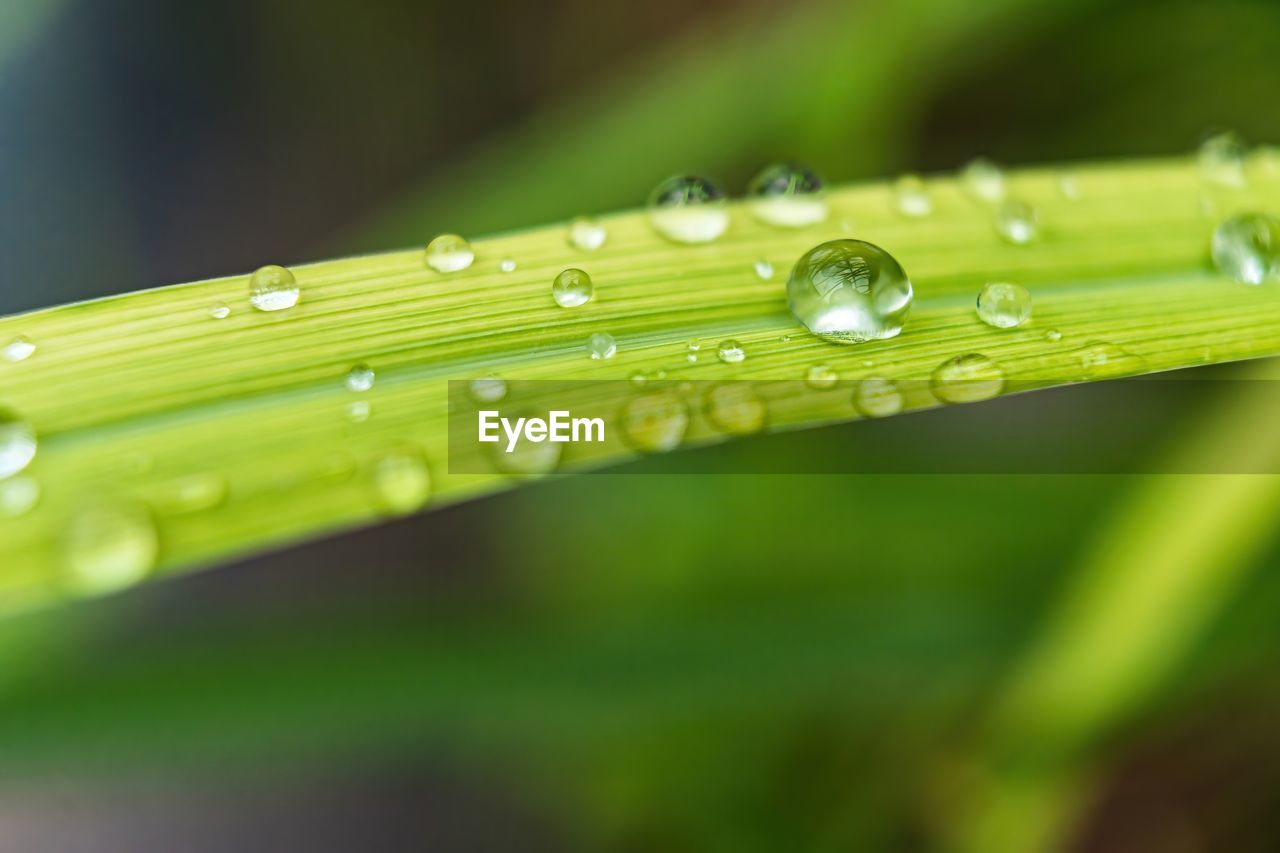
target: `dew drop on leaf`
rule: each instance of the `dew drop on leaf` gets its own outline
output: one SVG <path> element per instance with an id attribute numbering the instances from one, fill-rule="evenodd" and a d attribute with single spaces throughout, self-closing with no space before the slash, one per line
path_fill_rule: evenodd
<path id="1" fill-rule="evenodd" d="M 721 236 L 728 227 L 730 217 L 723 191 L 709 180 L 695 176 L 677 176 L 664 181 L 651 194 L 647 203 L 650 222 L 658 233 L 673 242 L 691 244 L 711 242 Z"/>
<path id="2" fill-rule="evenodd" d="M 826 219 L 827 208 L 821 179 L 810 169 L 799 164 L 787 162 L 770 164 L 755 175 L 748 185 L 746 195 L 748 208 L 758 220 L 777 227 L 798 228 L 816 224 Z"/>
<path id="3" fill-rule="evenodd" d="M 794 316 L 816 335 L 838 343 L 854 343 L 891 338 L 899 334 L 909 313 L 913 297 L 912 285 L 900 264 L 885 249 L 859 240 L 842 239 L 823 243 L 801 256 L 791 271 L 787 284 L 788 302 Z"/>

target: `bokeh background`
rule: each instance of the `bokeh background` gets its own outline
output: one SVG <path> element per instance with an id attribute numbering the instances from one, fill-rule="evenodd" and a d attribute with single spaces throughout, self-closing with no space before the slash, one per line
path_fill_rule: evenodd
<path id="1" fill-rule="evenodd" d="M 1280 504 L 1272 478 L 1096 476 L 741 476 L 723 473 L 562 479 L 134 591 L 0 622 L 0 851 L 616 850 L 621 851 L 891 850 L 1266 851 L 1280 848 L 1280 545 L 1270 535 Z M 1207 130 L 1230 126 L 1250 140 L 1280 140 L 1280 6 L 1266 0 L 1099 2 L 1064 0 L 789 2 L 731 0 L 411 2 L 407 0 L 8 0 L 0 10 L 0 313 L 344 253 L 420 244 L 442 229 L 475 235 L 637 205 L 654 182 L 677 170 L 714 175 L 735 191 L 768 159 L 799 158 L 834 181 L 949 169 L 980 152 L 1010 163 L 1182 154 Z M 1168 427 L 1168 444 L 1233 448 L 1259 438 L 1248 409 Z M 810 459 L 858 441 L 854 424 L 802 435 Z"/>

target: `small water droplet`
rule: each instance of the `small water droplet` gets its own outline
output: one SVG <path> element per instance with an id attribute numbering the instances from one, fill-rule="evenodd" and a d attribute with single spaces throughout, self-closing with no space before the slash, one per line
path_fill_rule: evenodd
<path id="1" fill-rule="evenodd" d="M 840 222 L 840 229 L 842 233 L 851 235 L 854 231 L 854 223 L 850 220 L 845 219 Z"/>
<path id="2" fill-rule="evenodd" d="M 792 336 L 788 334 L 782 335 L 778 340 L 783 343 L 788 343 L 792 340 Z"/>
<path id="3" fill-rule="evenodd" d="M 766 407 L 750 382 L 730 382 L 712 386 L 706 393 L 706 409 L 708 420 L 719 430 L 734 435 L 745 435 L 757 432 L 765 425 Z"/>
<path id="4" fill-rule="evenodd" d="M 1049 329 L 1044 332 L 1044 337 L 1047 341 L 1054 342 L 1062 341 L 1063 334 L 1057 329 Z"/>
<path id="5" fill-rule="evenodd" d="M 812 170 L 795 163 L 775 163 L 764 168 L 749 182 L 746 195 L 749 209 L 756 218 L 770 225 L 792 228 L 805 227 L 825 220 L 827 213 L 822 181 Z"/>
<path id="6" fill-rule="evenodd" d="M 383 453 L 372 462 L 370 470 L 376 508 L 390 515 L 404 515 L 416 511 L 428 501 L 431 489 L 431 477 L 424 455 L 416 447 L 401 447 Z"/>
<path id="7" fill-rule="evenodd" d="M 886 417 L 899 413 L 904 408 L 904 397 L 897 384 L 891 380 L 878 377 L 866 377 L 858 383 L 853 396 L 853 402 L 856 409 L 866 417 Z"/>
<path id="8" fill-rule="evenodd" d="M 646 385 L 649 380 L 647 373 L 643 371 L 637 371 L 632 374 L 630 378 L 631 383 L 637 387 Z"/>
<path id="9" fill-rule="evenodd" d="M 1002 201 L 995 214 L 995 226 L 997 231 L 1007 242 L 1017 245 L 1024 245 L 1036 239 L 1039 229 L 1037 213 L 1033 207 L 1024 201 L 1010 198 Z"/>
<path id="10" fill-rule="evenodd" d="M 215 303 L 208 308 L 208 313 L 211 318 L 216 319 L 224 319 L 230 315 L 231 311 L 230 307 L 224 303 Z"/>
<path id="11" fill-rule="evenodd" d="M 581 306 L 591 300 L 594 292 L 594 286 L 592 280 L 588 274 L 580 269 L 571 268 L 564 270 L 557 275 L 553 283 L 552 290 L 553 299 L 559 307 L 570 308 Z"/>
<path id="12" fill-rule="evenodd" d="M 677 176 L 664 181 L 651 193 L 648 204 L 650 222 L 661 235 L 674 242 L 689 244 L 710 242 L 722 235 L 729 225 L 729 215 L 723 191 L 707 179 L 694 176 Z"/>
<path id="13" fill-rule="evenodd" d="M 720 361 L 731 364 L 741 363 L 745 358 L 745 351 L 741 343 L 733 339 L 726 339 L 719 344 L 717 354 Z"/>
<path id="14" fill-rule="evenodd" d="M 588 352 L 593 360 L 611 359 L 617 352 L 616 342 L 613 336 L 607 333 L 594 333 L 588 339 L 586 347 Z"/>
<path id="15" fill-rule="evenodd" d="M 1215 228 L 1211 242 L 1212 259 L 1219 270 L 1240 283 L 1258 285 L 1269 279 L 1280 276 L 1280 218 L 1267 214 L 1249 213 L 1227 218 Z"/>
<path id="16" fill-rule="evenodd" d="M 535 441 L 523 432 L 518 437 L 513 447 L 508 452 L 508 443 L 505 436 L 501 442 L 490 446 L 490 454 L 496 468 L 501 472 L 512 477 L 524 479 L 540 478 L 553 473 L 559 465 L 564 445 L 546 440 Z M 515 417 L 523 416 L 516 413 Z"/>
<path id="17" fill-rule="evenodd" d="M 508 273 L 516 271 L 517 267 L 517 262 L 512 258 L 508 257 L 501 260 L 499 267 L 500 271 L 504 273 Z"/>
<path id="18" fill-rule="evenodd" d="M 912 285 L 898 261 L 880 247 L 858 240 L 840 239 L 821 244 L 800 257 L 791 272 L 787 284 L 788 302 L 793 315 L 815 335 L 840 343 L 854 343 L 891 338 L 899 334 L 908 316 L 913 297 Z"/>
<path id="19" fill-rule="evenodd" d="M 931 379 L 931 389 L 938 400 L 951 404 L 976 402 L 993 398 L 1002 391 L 1004 383 L 1004 375 L 1000 366 L 986 356 L 978 353 L 968 353 L 949 359 L 933 371 Z"/>
<path id="20" fill-rule="evenodd" d="M 913 174 L 904 174 L 895 181 L 894 188 L 894 195 L 895 207 L 902 215 L 913 218 L 925 217 L 931 214 L 933 209 L 933 202 L 926 185 L 920 176 Z"/>
<path id="21" fill-rule="evenodd" d="M 249 279 L 250 303 L 257 310 L 268 312 L 288 309 L 296 305 L 300 297 L 300 288 L 294 275 L 290 270 L 278 265 L 268 265 L 258 268 Z"/>
<path id="22" fill-rule="evenodd" d="M 11 410 L 0 408 L 0 480 L 6 479 L 24 470 L 35 457 L 38 445 L 36 434 L 30 423 Z"/>
<path id="23" fill-rule="evenodd" d="M 624 438 L 636 449 L 653 453 L 670 451 L 680 445 L 689 424 L 689 409 L 680 397 L 668 390 L 642 394 L 627 401 L 620 412 L 620 424 Z"/>
<path id="24" fill-rule="evenodd" d="M 976 308 L 979 318 L 988 325 L 1003 329 L 1014 328 L 1023 324 L 1030 318 L 1032 311 L 1032 298 L 1027 289 L 1017 284 L 1005 282 L 994 282 L 984 285 L 977 298 Z"/>
<path id="25" fill-rule="evenodd" d="M 702 344 L 701 340 L 697 338 L 694 338 L 688 341 L 686 348 L 688 352 L 695 353 L 699 352 L 702 348 Z"/>
<path id="26" fill-rule="evenodd" d="M 756 276 L 761 280 L 771 280 L 774 274 L 774 266 L 767 260 L 762 258 L 755 261 L 753 266 Z"/>
<path id="27" fill-rule="evenodd" d="M 368 391 L 374 386 L 376 377 L 375 372 L 372 368 L 364 364 L 360 364 L 351 368 L 345 378 L 345 384 L 348 389 L 354 392 L 363 392 Z"/>
<path id="28" fill-rule="evenodd" d="M 508 389 L 507 384 L 503 379 L 492 375 L 471 380 L 468 387 L 470 395 L 476 403 L 492 403 L 500 401 L 506 397 Z"/>
<path id="29" fill-rule="evenodd" d="M 371 414 L 371 404 L 367 401 L 361 400 L 350 403 L 347 407 L 346 412 L 347 419 L 354 423 L 362 423 L 368 420 Z"/>
<path id="30" fill-rule="evenodd" d="M 1005 176 L 1000 167 L 992 161 L 984 157 L 977 157 L 969 162 L 962 170 L 961 179 L 968 192 L 976 198 L 984 202 L 993 203 L 1001 200 L 1005 193 Z"/>
<path id="31" fill-rule="evenodd" d="M 1064 172 L 1058 175 L 1057 182 L 1057 186 L 1060 194 L 1066 199 L 1072 201 L 1079 200 L 1082 196 L 1082 192 L 1079 185 L 1078 177 L 1072 172 Z"/>
<path id="32" fill-rule="evenodd" d="M 809 387 L 819 390 L 826 390 L 834 387 L 839 382 L 839 375 L 835 369 L 826 364 L 818 364 L 810 367 L 806 374 L 806 383 Z"/>
<path id="33" fill-rule="evenodd" d="M 441 273 L 450 273 L 464 270 L 471 266 L 475 258 L 474 250 L 468 241 L 456 234 L 442 234 L 431 240 L 425 249 L 425 262 L 432 269 Z"/>
<path id="34" fill-rule="evenodd" d="M 28 513 L 38 503 L 40 495 L 40 487 L 37 481 L 31 477 L 23 475 L 18 475 L 0 482 L 0 518 L 18 518 Z"/>
<path id="35" fill-rule="evenodd" d="M 574 247 L 583 251 L 595 251 L 602 247 L 607 239 L 608 232 L 604 225 L 597 220 L 585 217 L 577 217 L 570 223 L 568 231 L 568 241 Z"/>
<path id="36" fill-rule="evenodd" d="M 1087 343 L 1075 352 L 1081 369 L 1081 379 L 1095 379 L 1138 374 L 1143 372 L 1145 362 L 1142 358 L 1113 343 L 1096 341 Z"/>
<path id="37" fill-rule="evenodd" d="M 1233 132 L 1227 131 L 1211 135 L 1202 142 L 1197 152 L 1197 158 L 1202 178 L 1208 182 L 1226 187 L 1239 188 L 1245 186 L 1246 180 L 1244 164 L 1247 153 L 1247 147 L 1238 135 Z"/>
<path id="38" fill-rule="evenodd" d="M 158 486 L 148 500 L 157 512 L 168 515 L 187 514 L 209 510 L 221 505 L 226 498 L 228 491 L 227 480 L 221 475 L 214 472 L 201 472 L 180 477 Z"/>
<path id="39" fill-rule="evenodd" d="M 151 513 L 143 505 L 120 500 L 109 506 L 98 506 L 83 509 L 72 519 L 65 533 L 64 551 L 66 569 L 64 580 L 69 589 L 82 594 L 103 594 L 123 589 L 139 582 L 151 572 L 159 554 L 159 538 Z"/>
<path id="40" fill-rule="evenodd" d="M 0 355 L 7 361 L 14 363 L 25 361 L 36 351 L 36 345 L 29 338 L 19 335 L 14 338 L 0 351 Z"/>

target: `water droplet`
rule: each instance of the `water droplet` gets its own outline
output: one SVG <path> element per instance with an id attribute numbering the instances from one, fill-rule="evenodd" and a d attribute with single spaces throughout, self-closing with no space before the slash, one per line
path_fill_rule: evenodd
<path id="1" fill-rule="evenodd" d="M 1280 274 L 1280 218 L 1268 214 L 1250 213 L 1231 217 L 1219 224 L 1213 233 L 1211 244 L 1212 260 L 1222 273 L 1244 284 L 1257 285 Z"/>
<path id="2" fill-rule="evenodd" d="M 66 570 L 64 578 L 68 587 L 81 594 L 104 594 L 134 585 L 147 576 L 154 567 L 159 551 L 159 538 L 151 513 L 143 505 L 123 501 L 107 506 L 92 507 L 80 511 L 72 520 L 67 529 L 64 542 Z"/>
<path id="3" fill-rule="evenodd" d="M 470 395 L 476 403 L 492 403 L 500 401 L 505 398 L 508 390 L 507 383 L 499 377 L 492 375 L 471 380 L 468 387 Z"/>
<path id="4" fill-rule="evenodd" d="M 1022 325 L 1030 318 L 1032 311 L 1032 298 L 1027 289 L 1017 284 L 1005 282 L 995 282 L 984 285 L 977 298 L 976 308 L 979 318 L 986 324 L 997 328 L 1008 329 Z"/>
<path id="5" fill-rule="evenodd" d="M 930 215 L 933 209 L 933 202 L 924 181 L 916 174 L 905 174 L 898 178 L 894 185 L 894 197 L 896 209 L 904 216 L 918 218 Z"/>
<path id="6" fill-rule="evenodd" d="M 819 390 L 825 390 L 833 387 L 839 382 L 839 375 L 835 369 L 825 364 L 818 364 L 810 367 L 806 374 L 806 383 L 809 387 Z"/>
<path id="7" fill-rule="evenodd" d="M 594 333 L 588 339 L 586 347 L 592 359 L 596 360 L 611 359 L 615 354 L 617 349 L 615 339 L 609 333 Z"/>
<path id="8" fill-rule="evenodd" d="M 354 392 L 363 392 L 368 391 L 374 386 L 376 377 L 375 372 L 372 368 L 364 364 L 360 364 L 351 368 L 345 378 L 345 384 L 348 389 Z"/>
<path id="9" fill-rule="evenodd" d="M 745 358 L 745 351 L 741 343 L 733 339 L 726 339 L 719 344 L 717 356 L 721 362 L 732 364 L 741 363 Z"/>
<path id="10" fill-rule="evenodd" d="M 371 414 L 371 404 L 367 401 L 361 400 L 350 403 L 347 407 L 346 412 L 347 419 L 354 423 L 362 423 L 368 420 Z"/>
<path id="11" fill-rule="evenodd" d="M 1004 374 L 1000 366 L 984 355 L 976 353 L 968 353 L 951 358 L 934 370 L 931 380 L 931 389 L 936 398 L 945 403 L 970 403 L 989 399 L 998 395 L 1003 388 Z"/>
<path id="12" fill-rule="evenodd" d="M 647 373 L 643 371 L 637 371 L 632 374 L 630 378 L 631 383 L 637 387 L 644 386 L 649 380 Z"/>
<path id="13" fill-rule="evenodd" d="M 723 192 L 712 182 L 696 176 L 678 176 L 664 181 L 651 193 L 648 204 L 650 222 L 661 235 L 674 242 L 690 244 L 710 242 L 723 234 L 729 223 L 729 216 Z"/>
<path id="14" fill-rule="evenodd" d="M 40 488 L 38 482 L 33 478 L 23 475 L 0 481 L 0 518 L 17 518 L 26 514 L 38 503 L 40 495 Z"/>
<path id="15" fill-rule="evenodd" d="M 690 352 L 695 353 L 699 352 L 702 347 L 701 339 L 695 338 L 688 341 L 686 349 Z"/>
<path id="16" fill-rule="evenodd" d="M 535 441 L 522 432 L 509 453 L 506 437 L 498 444 L 490 445 L 490 451 L 495 467 L 503 473 L 516 478 L 538 478 L 553 473 L 559 465 L 564 445 L 545 440 Z"/>
<path id="17" fill-rule="evenodd" d="M 774 226 L 793 228 L 810 226 L 826 219 L 827 211 L 821 179 L 810 169 L 794 163 L 775 163 L 761 170 L 749 183 L 747 189 L 748 206 L 754 216 L 761 221 Z"/>
<path id="18" fill-rule="evenodd" d="M 379 510 L 392 515 L 402 515 L 411 513 L 422 507 L 430 497 L 431 483 L 430 472 L 422 452 L 414 447 L 401 447 L 383 453 L 372 462 L 370 470 L 376 505 Z"/>
<path id="19" fill-rule="evenodd" d="M 1201 176 L 1208 182 L 1222 186 L 1237 188 L 1243 187 L 1246 182 L 1244 166 L 1248 148 L 1236 133 L 1228 131 L 1214 134 L 1205 139 L 1199 147 L 1197 155 Z"/>
<path id="20" fill-rule="evenodd" d="M 0 408 L 0 480 L 6 479 L 24 470 L 31 462 L 36 454 L 38 445 L 35 431 L 28 422 L 11 410 Z"/>
<path id="21" fill-rule="evenodd" d="M 216 319 L 224 319 L 230 315 L 231 311 L 230 307 L 224 303 L 215 303 L 208 308 L 208 313 L 211 318 Z"/>
<path id="22" fill-rule="evenodd" d="M 730 382 L 712 386 L 706 394 L 706 409 L 708 420 L 719 430 L 734 435 L 745 435 L 757 432 L 765 425 L 766 407 L 750 382 Z"/>
<path id="23" fill-rule="evenodd" d="M 1037 214 L 1034 208 L 1023 200 L 1009 198 L 1001 203 L 995 214 L 995 224 L 997 232 L 1007 241 L 1016 245 L 1023 245 L 1031 242 L 1037 237 L 1039 228 Z"/>
<path id="24" fill-rule="evenodd" d="M 666 452 L 679 446 L 690 422 L 688 408 L 680 397 L 668 390 L 639 395 L 626 402 L 620 414 L 620 423 L 623 435 L 634 448 L 647 452 Z"/>
<path id="25" fill-rule="evenodd" d="M 568 239 L 570 244 L 577 249 L 585 251 L 595 251 L 602 247 L 607 239 L 607 230 L 603 224 L 591 218 L 580 217 L 573 220 L 570 224 L 568 232 Z"/>
<path id="26" fill-rule="evenodd" d="M 0 352 L 2 356 L 6 361 L 14 363 L 25 361 L 35 352 L 37 346 L 26 337 L 19 335 L 11 340 Z"/>
<path id="27" fill-rule="evenodd" d="M 788 343 L 792 340 L 792 336 L 788 334 L 782 335 L 778 340 L 783 343 Z"/>
<path id="28" fill-rule="evenodd" d="M 792 312 L 813 334 L 840 343 L 852 343 L 891 338 L 899 334 L 908 316 L 913 296 L 912 286 L 901 266 L 888 252 L 872 244 L 856 240 L 842 239 L 824 243 L 810 250 L 796 262 L 787 283 L 788 300 Z"/>
<path id="29" fill-rule="evenodd" d="M 499 267 L 500 271 L 504 273 L 508 273 L 516 271 L 517 267 L 517 262 L 512 258 L 508 257 L 501 260 Z"/>
<path id="30" fill-rule="evenodd" d="M 1005 176 L 1000 167 L 992 161 L 984 157 L 977 157 L 969 162 L 962 170 L 961 179 L 968 192 L 981 201 L 992 203 L 1002 200 L 1005 193 Z"/>
<path id="31" fill-rule="evenodd" d="M 767 259 L 758 259 L 753 266 L 756 276 L 761 280 L 771 280 L 774 274 L 774 267 Z"/>
<path id="32" fill-rule="evenodd" d="M 1068 172 L 1059 174 L 1057 181 L 1057 186 L 1060 193 L 1065 199 L 1072 201 L 1078 200 L 1083 196 L 1079 185 L 1078 178 L 1074 173 Z"/>
<path id="33" fill-rule="evenodd" d="M 222 504 L 228 494 L 228 484 L 224 477 L 214 472 L 201 472 L 177 478 L 161 485 L 154 490 L 154 496 L 149 496 L 149 501 L 156 511 L 166 515 L 187 514 L 209 510 Z"/>
<path id="34" fill-rule="evenodd" d="M 552 290 L 553 299 L 559 307 L 568 308 L 581 306 L 590 300 L 593 296 L 594 288 L 592 280 L 587 273 L 579 269 L 570 268 L 564 270 L 558 274 L 553 283 Z"/>
<path id="35" fill-rule="evenodd" d="M 1063 336 L 1061 331 L 1052 328 L 1045 331 L 1044 336 L 1045 340 L 1052 342 L 1057 342 L 1061 340 Z"/>
<path id="36" fill-rule="evenodd" d="M 866 377 L 859 382 L 854 392 L 853 401 L 855 408 L 866 417 L 885 417 L 899 413 L 904 408 L 904 396 L 896 383 L 891 380 L 877 377 Z"/>
<path id="37" fill-rule="evenodd" d="M 1075 352 L 1082 372 L 1081 379 L 1095 379 L 1143 373 L 1145 363 L 1142 358 L 1113 343 L 1093 341 L 1086 344 Z"/>
<path id="38" fill-rule="evenodd" d="M 255 271 L 249 279 L 250 301 L 253 307 L 261 311 L 268 312 L 289 309 L 298 303 L 300 296 L 300 288 L 294 275 L 290 270 L 278 265 L 266 265 Z"/>
<path id="39" fill-rule="evenodd" d="M 464 270 L 471 266 L 475 257 L 474 250 L 467 240 L 456 234 L 442 234 L 431 240 L 425 249 L 425 262 L 432 269 L 441 273 L 449 273 Z"/>

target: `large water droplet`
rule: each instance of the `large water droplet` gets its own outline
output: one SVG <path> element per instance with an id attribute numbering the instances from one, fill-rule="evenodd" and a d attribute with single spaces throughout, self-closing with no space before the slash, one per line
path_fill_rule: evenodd
<path id="1" fill-rule="evenodd" d="M 894 199 L 896 209 L 903 215 L 908 217 L 917 218 L 928 216 L 933 211 L 933 204 L 932 199 L 924 182 L 917 174 L 905 174 L 898 178 L 894 185 Z"/>
<path id="2" fill-rule="evenodd" d="M 375 371 L 367 365 L 360 364 L 351 368 L 345 378 L 345 384 L 348 389 L 355 392 L 362 392 L 369 391 L 374 386 L 376 377 Z"/>
<path id="3" fill-rule="evenodd" d="M 723 192 L 715 184 L 704 178 L 693 176 L 677 176 L 664 181 L 651 193 L 648 204 L 650 222 L 661 235 L 674 242 L 690 244 L 710 242 L 723 234 L 729 223 L 729 216 Z"/>
<path id="4" fill-rule="evenodd" d="M 984 157 L 977 157 L 969 162 L 962 170 L 961 175 L 962 182 L 969 193 L 981 201 L 993 203 L 1003 199 L 1005 192 L 1005 176 L 1000 167 L 992 161 Z"/>
<path id="5" fill-rule="evenodd" d="M 658 391 L 640 395 L 628 401 L 623 407 L 620 414 L 620 423 L 624 437 L 633 448 L 648 452 L 665 452 L 676 448 L 682 441 L 689 423 L 689 409 L 679 396 L 669 391 Z"/>
<path id="6" fill-rule="evenodd" d="M 1202 177 L 1208 182 L 1223 186 L 1237 188 L 1242 187 L 1246 184 L 1245 167 L 1245 159 L 1248 153 L 1247 147 L 1236 133 L 1228 131 L 1215 134 L 1205 139 L 1198 148 L 1197 157 Z"/>
<path id="7" fill-rule="evenodd" d="M 842 239 L 824 243 L 810 250 L 796 262 L 787 283 L 788 300 L 792 313 L 814 334 L 839 343 L 852 343 L 891 338 L 899 334 L 908 316 L 913 296 L 912 285 L 899 263 L 887 252 L 878 246 L 858 240 Z"/>
<path id="8" fill-rule="evenodd" d="M 712 386 L 706 393 L 706 416 L 717 429 L 733 435 L 745 435 L 757 432 L 764 426 L 766 415 L 766 406 L 749 382 L 730 382 Z"/>
<path id="9" fill-rule="evenodd" d="M 819 390 L 825 390 L 833 387 L 839 382 L 839 374 L 835 369 L 826 364 L 818 364 L 810 367 L 806 373 L 806 383 L 809 387 Z"/>
<path id="10" fill-rule="evenodd" d="M 16 413 L 0 407 L 0 481 L 13 476 L 27 467 L 36 455 L 38 445 L 35 431 L 28 422 Z"/>
<path id="11" fill-rule="evenodd" d="M 1024 245 L 1036 239 L 1039 230 L 1038 217 L 1034 208 L 1023 200 L 1009 198 L 1003 201 L 995 212 L 995 227 L 1000 236 L 1010 243 L 1017 245 Z"/>
<path id="12" fill-rule="evenodd" d="M 719 344 L 717 354 L 719 360 L 725 363 L 734 364 L 744 361 L 745 357 L 745 351 L 741 343 L 734 339 L 726 339 Z"/>
<path id="13" fill-rule="evenodd" d="M 559 307 L 568 308 L 580 306 L 589 301 L 593 297 L 594 288 L 592 280 L 587 273 L 579 269 L 570 268 L 564 270 L 556 276 L 552 288 L 553 299 Z"/>
<path id="14" fill-rule="evenodd" d="M 259 310 L 268 312 L 288 309 L 296 305 L 300 297 L 300 288 L 294 275 L 290 270 L 278 265 L 266 265 L 255 271 L 249 281 L 250 301 L 253 307 Z"/>
<path id="15" fill-rule="evenodd" d="M 570 244 L 577 249 L 585 251 L 595 251 L 602 247 L 607 239 L 607 229 L 599 221 L 585 217 L 580 217 L 573 220 L 570 224 L 568 232 L 568 239 Z"/>
<path id="16" fill-rule="evenodd" d="M 102 594 L 122 589 L 137 583 L 147 576 L 154 566 L 159 552 L 159 540 L 154 521 L 148 509 L 138 504 L 121 501 L 108 506 L 98 506 L 82 510 L 72 519 L 65 534 L 64 553 L 66 568 L 64 579 L 67 587 L 81 594 Z"/>
<path id="17" fill-rule="evenodd" d="M 0 352 L 0 357 L 9 362 L 15 363 L 24 361 L 34 354 L 36 347 L 27 337 L 20 335 L 11 340 Z"/>
<path id="18" fill-rule="evenodd" d="M 823 192 L 822 180 L 811 170 L 795 163 L 775 163 L 763 169 L 749 182 L 747 190 L 748 207 L 756 218 L 770 225 L 793 228 L 809 226 L 823 221 L 828 214 Z"/>
<path id="19" fill-rule="evenodd" d="M 430 496 L 431 480 L 429 469 L 421 451 L 413 447 L 402 447 L 385 452 L 373 461 L 370 470 L 377 508 L 388 514 L 401 515 L 412 513 L 424 505 Z"/>
<path id="20" fill-rule="evenodd" d="M 502 379 L 496 376 L 488 376 L 471 380 L 468 387 L 470 395 L 475 402 L 482 403 L 492 403 L 500 401 L 505 398 L 508 390 L 507 383 Z"/>
<path id="21" fill-rule="evenodd" d="M 474 250 L 468 241 L 456 234 L 442 234 L 431 240 L 425 249 L 425 263 L 439 273 L 449 273 L 464 270 L 471 266 L 475 258 Z"/>
<path id="22" fill-rule="evenodd" d="M 40 495 L 40 486 L 34 478 L 23 475 L 0 481 L 0 518 L 16 518 L 25 515 L 38 503 Z"/>
<path id="23" fill-rule="evenodd" d="M 1212 234 L 1211 249 L 1213 261 L 1221 272 L 1244 284 L 1257 285 L 1280 274 L 1280 218 L 1268 214 L 1250 213 L 1231 217 L 1219 224 Z"/>
<path id="24" fill-rule="evenodd" d="M 986 356 L 978 353 L 968 353 L 951 358 L 934 370 L 931 379 L 931 389 L 936 398 L 945 403 L 970 403 L 989 399 L 998 395 L 1003 388 L 1004 374 L 1000 366 Z"/>
<path id="25" fill-rule="evenodd" d="M 854 392 L 853 401 L 855 408 L 866 417 L 886 417 L 899 413 L 904 408 L 904 396 L 896 383 L 891 380 L 878 377 L 866 377 L 859 382 Z"/>
<path id="26" fill-rule="evenodd" d="M 587 339 L 586 348 L 592 360 L 603 360 L 612 358 L 617 352 L 616 341 L 613 336 L 607 333 L 594 333 Z"/>
<path id="27" fill-rule="evenodd" d="M 980 292 L 976 302 L 976 308 L 979 318 L 988 325 L 998 328 L 1006 329 L 1020 326 L 1030 318 L 1032 311 L 1032 298 L 1027 289 L 1018 284 L 1005 282 L 993 282 L 985 285 Z"/>

